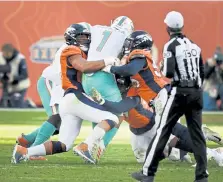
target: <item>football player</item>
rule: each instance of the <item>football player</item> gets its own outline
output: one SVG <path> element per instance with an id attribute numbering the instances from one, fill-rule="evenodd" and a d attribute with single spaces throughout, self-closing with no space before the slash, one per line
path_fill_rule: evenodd
<path id="1" fill-rule="evenodd" d="M 134 26 L 132 20 L 126 16 L 120 16 L 114 20 L 111 26 L 106 26 L 96 25 L 91 28 L 91 32 L 92 38 L 87 60 L 90 61 L 104 58 L 110 56 L 114 57 L 118 57 L 121 52 L 125 38 L 133 32 Z M 83 74 L 82 82 L 84 90 L 87 94 L 91 96 L 91 91 L 92 87 L 96 88 L 102 95 L 102 97 L 108 100 L 113 101 L 121 101 L 121 95 L 116 83 L 116 81 L 113 75 L 109 73 L 101 71 L 97 71 L 99 72 L 88 74 Z M 101 145 L 100 149 L 102 152 L 100 152 L 99 159 L 103 152 L 103 150 L 109 143 L 115 135 L 117 131 L 116 127 L 110 131 L 106 134 Z M 73 150 L 81 150 L 82 146 L 76 146 Z"/>
<path id="2" fill-rule="evenodd" d="M 61 120 L 59 113 L 58 108 L 60 101 L 63 96 L 64 92 L 61 85 L 61 78 L 60 57 L 63 50 L 68 46 L 69 46 L 69 40 L 70 38 L 69 33 L 70 25 L 65 32 L 64 35 L 65 42 L 56 53 L 55 56 L 54 60 L 51 65 L 45 68 L 42 73 L 37 83 L 37 87 L 38 93 L 41 99 L 43 106 L 48 117 L 48 120 L 43 123 L 40 128 L 39 128 L 28 134 L 21 134 L 21 135 L 17 137 L 17 143 L 21 145 L 26 147 L 38 145 L 43 143 L 51 137 L 53 133 L 57 134 L 60 126 Z M 82 22 L 78 24 L 80 24 L 87 28 L 89 32 L 90 30 L 91 25 L 85 22 Z M 85 47 L 86 51 L 88 50 Z"/>
<path id="3" fill-rule="evenodd" d="M 162 110 L 162 97 L 166 95 L 162 93 L 168 90 L 169 85 L 164 81 L 162 76 L 160 73 L 158 68 L 151 58 L 150 52 L 153 42 L 151 36 L 147 33 L 143 31 L 135 31 L 127 38 L 124 44 L 124 48 L 125 54 L 128 54 L 127 60 L 127 64 L 122 66 L 110 66 L 106 70 L 114 74 L 117 74 L 126 77 L 130 76 L 133 81 L 134 81 L 136 86 L 129 89 L 127 96 L 139 96 L 147 102 L 155 98 L 154 102 L 155 108 L 157 114 L 156 117 L 159 117 L 159 114 Z M 148 146 L 149 141 L 151 141 L 156 132 L 156 128 L 155 121 L 153 114 L 150 113 L 139 106 L 133 107 L 128 111 L 128 121 L 130 125 L 130 129 L 132 133 L 132 147 L 137 157 L 137 153 L 141 153 L 145 154 Z M 180 127 L 181 129 L 178 128 L 179 124 L 174 127 L 173 133 L 179 138 L 185 133 L 185 128 Z M 113 112 L 121 112 L 118 106 L 111 110 Z M 178 147 L 182 144 L 179 142 L 175 143 L 171 142 L 173 148 L 176 144 Z M 129 104 L 126 106 L 122 103 L 122 109 L 131 105 Z M 162 88 L 166 88 L 163 92 Z M 184 136 L 181 141 L 185 139 Z M 189 148 L 187 151 L 191 151 Z M 142 160 L 145 158 L 141 158 Z"/>
<path id="4" fill-rule="evenodd" d="M 133 109 L 140 110 L 142 117 L 147 117 L 148 121 L 147 120 L 148 126 L 154 125 L 151 127 L 138 128 L 138 133 L 132 133 L 135 132 L 131 130 L 131 124 L 130 128 L 132 134 L 131 137 L 131 143 L 132 149 L 137 160 L 137 162 L 142 163 L 145 161 L 146 152 L 149 145 L 156 133 L 155 113 L 154 113 L 153 109 L 149 107 L 148 103 L 138 96 L 128 97 L 123 98 L 123 100 L 119 102 L 113 102 L 103 99 L 99 92 L 94 88 L 92 92 L 93 94 L 93 99 L 109 111 L 114 113 L 116 112 L 129 112 L 129 110 Z M 193 153 L 192 146 L 193 146 L 187 127 L 179 123 L 177 123 L 173 128 L 172 133 L 172 137 L 170 137 L 169 141 L 166 146 L 163 152 L 163 157 L 170 157 L 171 151 L 175 148 L 180 149 L 189 152 Z M 213 158 L 219 166 L 223 167 L 223 150 L 220 146 L 220 148 L 212 149 L 207 148 L 207 154 L 209 159 Z M 205 126 L 204 132 L 205 136 L 207 133 L 207 129 L 209 130 L 208 134 L 212 133 L 212 137 L 217 135 L 219 139 L 222 140 L 218 133 L 212 131 Z M 125 120 L 129 123 L 128 113 L 127 113 Z M 215 142 L 215 140 L 211 140 Z"/>
<path id="5" fill-rule="evenodd" d="M 91 39 L 91 35 L 89 30 L 84 26 L 80 24 L 73 24 L 67 29 L 66 34 L 67 45 L 61 52 L 60 59 L 61 81 L 62 89 L 66 90 L 65 95 L 61 102 L 60 107 L 60 114 L 62 121 L 60 129 L 59 137 L 59 141 L 55 142 L 50 141 L 43 144 L 28 148 L 23 147 L 20 145 L 16 145 L 14 149 L 12 160 L 13 163 L 18 163 L 25 156 L 32 156 L 45 155 L 63 152 L 68 151 L 71 147 L 75 139 L 79 132 L 81 125 L 82 119 L 86 119 L 100 124 L 95 127 L 96 137 L 103 137 L 104 130 L 109 130 L 115 126 L 117 122 L 117 117 L 109 112 L 104 111 L 96 104 L 87 97 L 83 92 L 81 81 L 81 76 L 83 72 L 92 72 L 97 71 L 103 68 L 108 65 L 117 63 L 119 59 L 111 57 L 105 58 L 98 61 L 94 61 L 90 62 L 86 61 L 86 53 L 89 47 Z M 91 113 L 99 113 L 96 115 Z M 87 111 L 87 114 L 83 113 Z M 97 132 L 101 130 L 101 132 Z"/>

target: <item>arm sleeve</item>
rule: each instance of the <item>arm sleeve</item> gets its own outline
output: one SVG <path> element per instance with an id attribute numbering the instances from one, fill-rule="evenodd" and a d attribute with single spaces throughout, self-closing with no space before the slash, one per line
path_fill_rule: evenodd
<path id="1" fill-rule="evenodd" d="M 26 60 L 24 59 L 23 58 L 20 62 L 18 72 L 18 76 L 17 76 L 13 79 L 19 81 L 26 79 L 28 77 L 28 73 L 27 69 Z"/>
<path id="2" fill-rule="evenodd" d="M 125 65 L 121 66 L 112 66 L 111 69 L 111 73 L 116 74 L 123 76 L 132 76 L 136 74 L 143 69 L 146 64 L 147 63 L 145 58 L 136 58 L 133 60 L 131 60 L 131 62 Z"/>
<path id="3" fill-rule="evenodd" d="M 105 103 L 103 105 L 107 110 L 113 113 L 121 113 L 126 112 L 133 108 L 134 108 L 140 104 L 141 103 L 140 98 L 139 96 L 136 96 L 132 97 L 127 97 L 119 102 L 113 102 L 106 100 L 105 99 Z"/>
<path id="4" fill-rule="evenodd" d="M 202 55 L 200 55 L 199 65 L 200 73 L 200 77 L 202 81 L 203 84 L 204 78 L 204 66 L 203 62 Z"/>
<path id="5" fill-rule="evenodd" d="M 171 44 L 167 44 L 164 46 L 163 53 L 163 65 L 162 70 L 161 70 L 163 75 L 168 78 L 173 78 L 174 76 L 175 69 L 176 63 L 175 52 L 173 48 L 172 49 Z"/>

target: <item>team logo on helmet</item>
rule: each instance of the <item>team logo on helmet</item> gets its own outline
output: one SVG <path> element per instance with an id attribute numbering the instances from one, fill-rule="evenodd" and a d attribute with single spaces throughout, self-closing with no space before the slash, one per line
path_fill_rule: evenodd
<path id="1" fill-rule="evenodd" d="M 151 41 L 152 43 L 152 37 L 150 35 L 146 34 L 141 34 L 143 35 L 139 35 L 136 37 L 136 41 L 134 46 L 137 46 L 142 43 L 147 41 Z"/>

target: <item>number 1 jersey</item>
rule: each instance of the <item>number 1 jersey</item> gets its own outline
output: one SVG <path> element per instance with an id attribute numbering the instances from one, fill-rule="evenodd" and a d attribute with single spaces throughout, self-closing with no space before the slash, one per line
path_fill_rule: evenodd
<path id="1" fill-rule="evenodd" d="M 103 59 L 110 56 L 114 57 L 118 57 L 121 51 L 125 40 L 128 35 L 126 33 L 116 29 L 106 26 L 105 26 L 96 25 L 91 28 L 91 41 L 90 48 L 88 54 L 88 61 L 91 61 Z"/>

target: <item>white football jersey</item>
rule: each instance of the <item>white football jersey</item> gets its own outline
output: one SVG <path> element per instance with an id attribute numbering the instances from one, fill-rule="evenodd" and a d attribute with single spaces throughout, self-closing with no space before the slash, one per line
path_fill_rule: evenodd
<path id="1" fill-rule="evenodd" d="M 68 46 L 67 44 L 63 44 L 57 52 L 56 51 L 55 57 L 51 65 L 45 68 L 42 73 L 42 77 L 46 78 L 51 81 L 55 83 L 57 85 L 61 85 L 61 70 L 60 59 L 62 51 Z"/>
<path id="2" fill-rule="evenodd" d="M 61 68 L 60 59 L 62 51 L 68 46 L 67 44 L 63 44 L 57 52 L 56 52 L 54 60 L 51 65 L 45 68 L 42 73 L 42 77 L 46 78 L 48 80 L 52 81 L 52 86 L 49 90 L 49 87 L 48 89 L 50 92 L 51 98 L 50 102 L 50 106 L 52 106 L 56 104 L 60 104 L 61 99 L 62 99 L 64 94 L 64 90 L 62 89 L 61 78 Z"/>
<path id="3" fill-rule="evenodd" d="M 96 25 L 91 28 L 91 41 L 90 48 L 88 52 L 88 61 L 94 61 L 106 58 L 111 56 L 114 57 L 118 57 L 121 51 L 125 40 L 128 35 L 126 32 L 123 32 L 114 28 L 106 26 Z"/>

